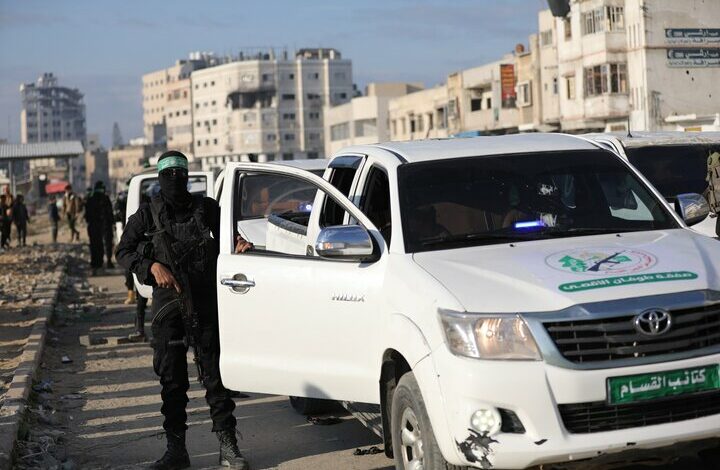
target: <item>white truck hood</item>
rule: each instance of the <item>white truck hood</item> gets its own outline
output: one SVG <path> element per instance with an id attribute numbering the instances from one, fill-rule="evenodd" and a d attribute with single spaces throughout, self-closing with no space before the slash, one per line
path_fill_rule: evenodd
<path id="1" fill-rule="evenodd" d="M 577 237 L 486 246 L 418 253 L 412 255 L 415 262 L 433 276 L 450 291 L 469 312 L 538 312 L 559 310 L 575 304 L 704 289 L 720 289 L 720 242 L 685 229 L 671 230 Z"/>

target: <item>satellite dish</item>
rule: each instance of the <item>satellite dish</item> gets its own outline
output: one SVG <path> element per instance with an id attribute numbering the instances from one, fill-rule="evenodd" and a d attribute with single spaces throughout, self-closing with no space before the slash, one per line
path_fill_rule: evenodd
<path id="1" fill-rule="evenodd" d="M 570 4 L 569 0 L 548 0 L 548 4 L 553 16 L 558 17 L 565 17 L 569 14 L 570 10 Z"/>

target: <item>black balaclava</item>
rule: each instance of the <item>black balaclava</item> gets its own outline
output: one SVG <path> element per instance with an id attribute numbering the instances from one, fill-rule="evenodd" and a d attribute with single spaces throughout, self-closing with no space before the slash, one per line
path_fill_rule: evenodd
<path id="1" fill-rule="evenodd" d="M 188 180 L 187 171 L 188 167 L 185 155 L 178 151 L 167 151 L 160 156 L 158 160 L 159 180 L 161 195 L 164 201 L 169 204 L 177 215 L 187 212 L 192 199 L 190 194 L 187 189 Z M 163 171 L 170 168 L 181 168 L 186 170 L 185 175 L 172 175 L 167 171 Z"/>

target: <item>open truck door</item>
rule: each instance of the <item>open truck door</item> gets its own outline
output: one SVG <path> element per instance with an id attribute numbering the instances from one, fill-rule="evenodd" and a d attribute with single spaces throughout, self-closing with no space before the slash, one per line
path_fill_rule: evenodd
<path id="1" fill-rule="evenodd" d="M 369 353 L 380 321 L 379 308 L 369 308 L 380 299 L 387 248 L 378 230 L 357 207 L 329 182 L 305 170 L 274 164 L 230 163 L 225 171 L 221 205 L 221 230 L 217 277 L 221 353 L 220 366 L 224 384 L 230 389 L 263 393 L 366 402 L 379 402 L 377 382 L 377 357 Z M 326 197 L 349 215 L 345 225 L 322 228 L 319 234 L 309 235 L 308 226 L 327 206 Z M 243 254 L 234 254 L 235 237 L 240 234 L 258 233 L 248 239 L 256 248 Z M 340 248 L 340 239 L 347 242 Z"/>

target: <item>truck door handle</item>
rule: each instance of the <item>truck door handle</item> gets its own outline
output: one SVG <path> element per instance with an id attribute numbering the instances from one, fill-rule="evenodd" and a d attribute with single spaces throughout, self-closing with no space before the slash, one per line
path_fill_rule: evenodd
<path id="1" fill-rule="evenodd" d="M 247 292 L 251 288 L 256 286 L 255 282 L 247 279 L 245 275 L 241 274 L 237 274 L 231 278 L 222 278 L 220 281 L 221 285 L 231 288 L 234 292 L 243 294 Z"/>

